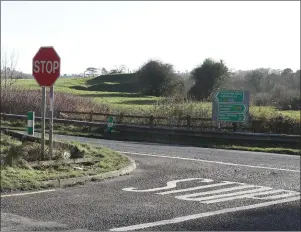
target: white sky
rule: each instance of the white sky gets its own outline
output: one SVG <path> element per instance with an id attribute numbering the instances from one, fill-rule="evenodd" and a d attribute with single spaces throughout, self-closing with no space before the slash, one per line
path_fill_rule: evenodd
<path id="1" fill-rule="evenodd" d="M 176 70 L 183 71 L 192 69 L 202 63 L 204 59 L 210 57 L 217 60 L 223 59 L 228 67 L 232 69 L 243 69 L 267 68 L 282 69 L 287 68 L 300 69 L 300 1 L 245 1 L 222 2 L 188 1 L 163 2 L 147 1 L 126 2 L 84 1 L 29 2 L 23 1 L 13 2 L 9 1 L 5 2 L 1 1 L 1 54 L 3 50 L 10 52 L 14 49 L 19 55 L 17 69 L 27 73 L 31 73 L 32 67 L 32 58 L 41 46 L 54 46 L 61 58 L 61 73 L 81 73 L 89 66 L 110 69 L 123 64 L 132 70 L 137 69 L 149 59 L 157 59 L 173 64 Z"/>

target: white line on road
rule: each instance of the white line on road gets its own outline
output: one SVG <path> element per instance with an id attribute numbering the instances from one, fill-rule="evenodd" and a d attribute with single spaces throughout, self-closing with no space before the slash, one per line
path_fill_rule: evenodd
<path id="1" fill-rule="evenodd" d="M 207 203 L 207 200 L 217 199 L 223 201 L 224 198 L 229 197 L 233 197 L 234 195 L 234 199 L 239 199 L 241 196 L 245 196 L 250 193 L 262 192 L 267 190 L 271 190 L 273 188 L 263 187 L 261 188 L 259 188 L 251 190 L 235 192 L 224 194 L 215 195 L 211 196 L 207 196 L 198 198 L 193 198 L 194 201 L 200 201 L 202 203 Z"/>
<path id="2" fill-rule="evenodd" d="M 190 194 L 183 195 L 177 196 L 175 198 L 183 200 L 192 201 L 198 201 L 203 198 L 193 198 L 195 197 L 207 195 L 219 193 L 230 192 L 234 190 L 246 189 L 247 188 L 253 188 L 257 186 L 252 185 L 242 184 L 242 185 L 234 187 L 229 188 L 225 188 L 216 190 L 203 192 Z"/>
<path id="3" fill-rule="evenodd" d="M 163 195 L 176 193 L 183 192 L 191 191 L 196 190 L 209 188 L 222 186 L 226 185 L 230 185 L 237 184 L 237 182 L 223 181 L 225 182 L 215 184 L 207 185 L 200 186 L 194 187 L 183 189 L 169 191 L 157 193 L 155 194 Z"/>
<path id="4" fill-rule="evenodd" d="M 171 156 L 154 154 L 140 153 L 133 152 L 117 151 L 124 154 L 128 154 L 144 156 L 158 157 L 163 158 L 176 159 L 194 161 L 203 162 L 219 164 L 225 165 L 236 166 L 246 167 L 253 168 L 266 169 L 270 170 L 274 170 L 283 171 L 300 173 L 300 170 L 285 169 L 281 168 L 277 168 L 261 166 L 250 165 L 242 164 L 230 163 L 219 161 L 215 161 L 205 160 L 193 158 L 188 158 L 175 156 Z"/>
<path id="5" fill-rule="evenodd" d="M 151 192 L 170 189 L 177 187 L 177 183 L 189 181 L 194 180 L 203 180 L 200 182 L 207 183 L 214 181 L 210 179 L 196 178 L 189 178 L 187 179 L 177 180 L 169 181 L 167 182 L 167 186 L 163 187 L 155 188 L 152 189 L 138 190 L 136 188 L 132 187 L 121 189 L 124 191 L 141 192 Z"/>
<path id="6" fill-rule="evenodd" d="M 21 196 L 26 195 L 37 194 L 41 193 L 50 192 L 57 191 L 54 189 L 49 189 L 51 190 L 47 190 L 39 191 L 29 192 L 14 194 L 1 195 L 1 198 L 6 197 Z"/>
<path id="7" fill-rule="evenodd" d="M 255 195 L 253 194 L 245 194 L 247 195 L 235 196 L 236 197 L 223 198 L 214 200 L 210 200 L 202 202 L 201 203 L 211 204 L 214 203 L 219 203 L 221 202 L 235 200 L 243 198 L 248 198 L 257 199 L 253 197 Z M 264 198 L 261 198 L 261 200 L 268 200 L 283 198 L 289 196 L 299 196 L 299 200 L 300 198 L 300 193 L 297 192 L 293 193 L 281 194 L 274 197 L 274 195 L 272 198 L 268 197 Z M 274 192 L 272 191 L 271 191 L 267 193 L 272 193 Z M 277 190 L 274 191 L 275 193 Z"/>
<path id="8" fill-rule="evenodd" d="M 293 197 L 286 199 L 278 200 L 267 202 L 244 206 L 231 208 L 224 209 L 215 211 L 196 214 L 179 217 L 174 218 L 172 219 L 159 221 L 148 223 L 134 225 L 130 226 L 115 228 L 110 229 L 110 231 L 125 231 L 143 229 L 157 226 L 161 226 L 165 225 L 178 223 L 186 221 L 191 220 L 207 217 L 217 215 L 234 212 L 253 209 L 265 207 L 278 204 L 290 202 L 300 200 L 300 197 Z"/>

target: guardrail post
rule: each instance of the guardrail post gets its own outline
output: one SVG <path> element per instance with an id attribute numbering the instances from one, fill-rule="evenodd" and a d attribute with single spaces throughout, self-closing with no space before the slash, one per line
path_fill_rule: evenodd
<path id="1" fill-rule="evenodd" d="M 149 119 L 149 122 L 150 126 L 153 126 L 154 116 L 152 114 Z"/>
<path id="2" fill-rule="evenodd" d="M 186 117 L 187 121 L 187 127 L 189 127 L 190 129 L 191 125 L 191 116 L 189 115 Z"/>

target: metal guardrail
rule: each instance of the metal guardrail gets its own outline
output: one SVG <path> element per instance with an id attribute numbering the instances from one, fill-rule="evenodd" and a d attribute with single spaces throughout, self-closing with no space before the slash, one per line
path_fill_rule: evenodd
<path id="1" fill-rule="evenodd" d="M 115 130 L 125 134 L 157 135 L 170 136 L 178 136 L 188 138 L 199 138 L 226 139 L 230 140 L 251 141 L 255 142 L 258 141 L 262 141 L 282 143 L 300 144 L 300 135 L 294 135 L 272 134 L 255 133 L 235 132 L 229 132 L 207 131 L 203 131 L 191 129 L 166 128 L 162 127 L 148 126 L 133 125 L 115 124 Z M 90 122 L 77 120 L 59 119 L 55 118 L 52 120 L 56 123 L 83 126 L 98 127 L 102 129 L 106 128 L 106 123 L 102 122 Z M 5 119 L 21 119 L 26 120 L 28 116 L 24 115 L 7 114 L 1 113 L 1 117 Z M 35 117 L 35 121 L 40 121 L 42 117 Z"/>

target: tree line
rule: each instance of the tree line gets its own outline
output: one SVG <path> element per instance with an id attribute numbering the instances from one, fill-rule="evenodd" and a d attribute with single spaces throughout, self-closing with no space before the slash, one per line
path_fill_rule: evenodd
<path id="1" fill-rule="evenodd" d="M 223 60 L 217 61 L 207 58 L 198 66 L 192 70 L 186 78 L 175 72 L 172 65 L 156 60 L 151 60 L 147 62 L 140 68 L 136 74 L 138 83 L 142 94 L 156 96 L 169 96 L 177 97 L 179 100 L 188 99 L 200 101 L 211 101 L 212 93 L 219 89 L 231 89 L 246 90 L 250 92 L 251 96 L 251 104 L 263 106 L 264 105 L 269 105 L 288 110 L 296 110 L 300 109 L 300 69 L 295 72 L 289 68 L 282 70 L 275 70 L 264 68 L 255 69 L 255 70 L 231 72 L 225 64 Z"/>
<path id="2" fill-rule="evenodd" d="M 300 110 L 300 70 L 294 71 L 289 68 L 282 70 L 275 70 L 264 68 L 254 69 L 256 70 L 230 72 L 223 60 L 217 61 L 207 58 L 198 66 L 188 73 L 180 74 L 175 72 L 173 65 L 156 60 L 150 60 L 140 67 L 136 73 L 137 83 L 142 94 L 146 95 L 157 96 L 172 97 L 180 101 L 185 99 L 189 99 L 199 101 L 210 101 L 213 92 L 220 88 L 246 90 L 250 91 L 251 97 L 251 104 L 263 106 L 268 105 L 275 106 L 282 109 L 289 110 Z M 11 87 L 15 83 L 16 79 L 32 78 L 30 74 L 25 74 L 16 70 L 18 56 L 14 53 L 9 54 L 5 53 L 1 53 L 1 88 Z M 104 68 L 100 71 L 103 75 L 112 74 L 125 73 L 127 69 L 124 65 L 108 71 Z M 94 75 L 97 69 L 89 66 L 86 70 Z"/>

